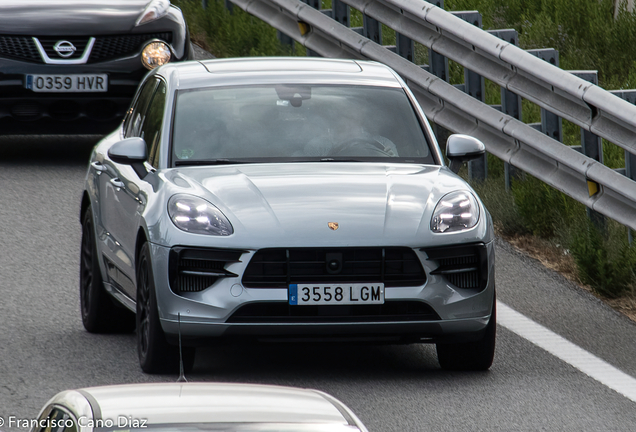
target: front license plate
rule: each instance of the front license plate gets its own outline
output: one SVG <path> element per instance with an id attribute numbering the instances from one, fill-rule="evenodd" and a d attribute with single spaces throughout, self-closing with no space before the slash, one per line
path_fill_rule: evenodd
<path id="1" fill-rule="evenodd" d="M 107 74 L 83 74 L 61 75 L 34 75 L 26 75 L 26 88 L 36 92 L 76 93 L 80 92 L 106 92 L 108 89 L 108 78 Z"/>
<path id="2" fill-rule="evenodd" d="M 353 284 L 331 284 L 327 285 L 319 284 L 289 284 L 289 305 L 331 305 L 380 304 L 384 303 L 384 283 L 355 283 Z"/>

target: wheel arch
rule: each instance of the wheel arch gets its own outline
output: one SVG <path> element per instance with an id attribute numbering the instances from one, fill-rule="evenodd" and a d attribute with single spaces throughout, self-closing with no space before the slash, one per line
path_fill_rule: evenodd
<path id="1" fill-rule="evenodd" d="M 137 263 L 139 262 L 139 258 L 141 250 L 141 249 L 145 243 L 149 242 L 148 238 L 149 238 L 143 226 L 140 226 L 137 233 L 135 245 L 135 268 L 137 268 Z"/>
<path id="2" fill-rule="evenodd" d="M 87 191 L 84 191 L 82 197 L 81 201 L 79 217 L 80 221 L 80 224 L 83 224 L 83 218 L 86 211 L 90 205 L 90 199 L 89 195 Z"/>

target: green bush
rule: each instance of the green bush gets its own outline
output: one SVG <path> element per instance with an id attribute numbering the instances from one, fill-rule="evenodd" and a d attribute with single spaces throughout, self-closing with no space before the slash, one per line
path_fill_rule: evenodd
<path id="1" fill-rule="evenodd" d="M 201 0 L 173 0 L 174 4 L 181 8 L 189 25 L 192 39 L 208 50 L 217 57 L 238 57 L 288 55 L 292 54 L 291 47 L 281 45 L 278 39 L 276 30 L 261 20 L 245 12 L 235 5 L 231 14 L 226 8 L 224 0 L 209 0 L 204 11 Z M 304 49 L 297 54 L 304 55 Z"/>
<path id="2" fill-rule="evenodd" d="M 614 19 L 614 0 L 558 0 L 554 1 L 536 0 L 508 0 L 504 3 L 500 0 L 445 0 L 445 10 L 477 10 L 483 15 L 483 28 L 488 29 L 514 28 L 520 33 L 520 44 L 523 49 L 540 48 L 556 48 L 560 55 L 560 66 L 567 70 L 598 70 L 601 85 L 608 89 L 631 88 L 636 87 L 636 83 L 634 74 L 636 53 L 636 16 L 622 9 Z"/>
<path id="3" fill-rule="evenodd" d="M 634 270 L 636 266 L 636 249 L 628 244 L 625 228 L 620 227 L 617 231 L 615 226 L 606 229 L 604 232 L 589 222 L 577 231 L 573 239 L 570 249 L 578 268 L 579 276 L 584 283 L 588 284 L 599 294 L 612 298 L 618 297 L 634 287 Z"/>
<path id="4" fill-rule="evenodd" d="M 585 213 L 583 205 L 554 189 L 550 186 L 531 176 L 527 175 L 525 180 L 513 180 L 512 192 L 519 216 L 524 226 L 534 235 L 544 238 L 554 237 L 562 228 L 568 226 L 572 220 L 580 219 Z"/>
<path id="5" fill-rule="evenodd" d="M 490 175 L 484 182 L 480 182 L 472 185 L 475 190 L 492 216 L 494 222 L 498 228 L 498 232 L 505 236 L 511 236 L 517 234 L 524 234 L 529 232 L 522 222 L 519 216 L 517 207 L 514 201 L 513 195 L 506 191 L 504 183 L 501 178 L 496 178 Z"/>

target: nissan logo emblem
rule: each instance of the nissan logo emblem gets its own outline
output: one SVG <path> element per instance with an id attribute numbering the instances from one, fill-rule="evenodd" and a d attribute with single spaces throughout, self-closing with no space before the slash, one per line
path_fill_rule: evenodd
<path id="1" fill-rule="evenodd" d="M 62 40 L 63 41 L 59 41 L 54 45 L 53 49 L 58 53 L 58 55 L 64 58 L 67 58 L 71 56 L 75 53 L 76 49 L 76 48 L 72 43 L 68 41 Z"/>

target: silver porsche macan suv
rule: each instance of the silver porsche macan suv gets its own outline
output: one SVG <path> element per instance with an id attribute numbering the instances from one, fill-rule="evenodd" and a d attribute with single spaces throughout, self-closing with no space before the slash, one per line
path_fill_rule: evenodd
<path id="1" fill-rule="evenodd" d="M 471 187 L 456 173 L 463 162 L 484 154 L 484 145 L 472 137 L 454 134 L 447 141 L 446 155 L 452 163 L 447 168 L 433 133 L 413 94 L 393 70 L 377 62 L 307 58 L 242 58 L 166 64 L 150 72 L 143 81 L 122 125 L 96 145 L 90 159 L 81 207 L 82 235 L 80 292 L 83 324 L 89 332 L 136 331 L 140 365 L 145 372 L 177 371 L 180 338 L 185 369 L 192 367 L 196 346 L 225 341 L 292 340 L 325 341 L 374 341 L 384 343 L 436 343 L 439 363 L 446 369 L 482 370 L 491 367 L 495 342 L 494 236 L 491 217 Z"/>

